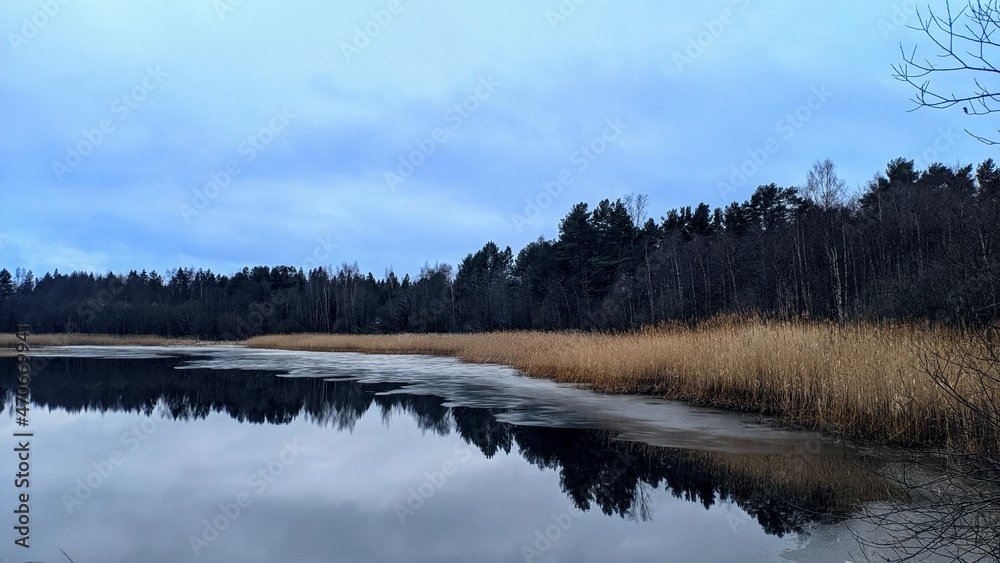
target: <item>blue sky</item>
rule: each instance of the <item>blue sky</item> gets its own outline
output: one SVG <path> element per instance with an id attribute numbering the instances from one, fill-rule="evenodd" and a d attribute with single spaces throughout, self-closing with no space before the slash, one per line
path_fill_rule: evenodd
<path id="1" fill-rule="evenodd" d="M 758 184 L 801 185 L 814 160 L 831 158 L 850 187 L 858 189 L 895 157 L 950 164 L 978 163 L 991 155 L 989 148 L 963 134 L 964 127 L 990 130 L 988 123 L 953 111 L 912 110 L 911 89 L 892 78 L 891 65 L 900 59 L 899 45 L 919 42 L 913 2 L 861 1 L 805 3 L 722 0 L 700 2 L 564 0 L 484 2 L 181 0 L 171 2 L 39 0 L 4 3 L 0 86 L 6 135 L 0 136 L 0 266 L 105 272 L 195 266 L 226 273 L 257 264 L 311 267 L 357 261 L 364 272 L 417 272 L 426 261 L 455 263 L 490 240 L 517 250 L 541 235 L 551 239 L 572 203 L 648 193 L 653 218 L 676 206 L 744 201 Z"/>

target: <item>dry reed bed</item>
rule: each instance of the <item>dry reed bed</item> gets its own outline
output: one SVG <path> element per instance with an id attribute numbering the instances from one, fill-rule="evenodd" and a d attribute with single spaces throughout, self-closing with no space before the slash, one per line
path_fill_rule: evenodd
<path id="1" fill-rule="evenodd" d="M 129 336 L 123 336 L 104 334 L 90 334 L 69 333 L 65 334 L 28 334 L 27 341 L 31 349 L 47 346 L 96 345 L 103 346 L 189 346 L 194 345 L 199 341 L 195 339 L 173 338 L 147 335 Z M 16 354 L 15 345 L 23 342 L 11 333 L 1 333 L 0 338 L 0 356 L 10 356 Z"/>
<path id="2" fill-rule="evenodd" d="M 697 327 L 665 326 L 627 334 L 514 332 L 471 334 L 340 335 L 328 334 L 273 335 L 249 339 L 249 347 L 322 351 L 345 351 L 387 354 L 425 354 L 454 356 L 468 362 L 506 364 L 528 375 L 589 386 L 600 391 L 618 393 L 651 393 L 695 403 L 752 412 L 778 419 L 781 423 L 825 430 L 848 437 L 905 445 L 938 444 L 963 449 L 991 449 L 997 446 L 994 431 L 984 432 L 982 423 L 968 408 L 951 399 L 920 367 L 928 355 L 953 356 L 956 344 L 983 348 L 982 342 L 953 330 L 906 324 L 853 324 L 844 326 L 797 321 L 769 321 L 723 318 L 703 323 Z M 1000 390 L 992 389 L 994 400 Z"/>

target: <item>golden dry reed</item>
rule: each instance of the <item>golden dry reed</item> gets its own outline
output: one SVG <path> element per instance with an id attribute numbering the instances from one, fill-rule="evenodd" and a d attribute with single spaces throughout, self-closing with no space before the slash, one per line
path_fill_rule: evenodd
<path id="1" fill-rule="evenodd" d="M 844 325 L 792 320 L 768 320 L 729 316 L 712 319 L 693 328 L 681 325 L 666 325 L 623 334 L 564 332 L 508 332 L 469 334 L 346 335 L 334 334 L 271 335 L 252 338 L 246 343 L 249 347 L 321 351 L 344 351 L 385 354 L 424 354 L 453 356 L 468 362 L 505 364 L 531 376 L 584 385 L 608 393 L 651 393 L 699 404 L 752 412 L 777 419 L 781 424 L 820 429 L 851 438 L 906 445 L 945 445 L 959 449 L 995 449 L 996 432 L 984 432 L 978 415 L 943 391 L 921 367 L 926 358 L 937 354 L 953 358 L 957 345 L 986 347 L 982 341 L 960 331 L 926 325 L 890 323 L 860 323 Z M 959 382 L 973 390 L 972 380 Z M 990 391 L 994 401 L 999 396 L 995 387 Z"/>
<path id="2" fill-rule="evenodd" d="M 104 334 L 92 334 L 67 333 L 63 334 L 29 334 L 27 338 L 30 347 L 86 345 L 115 346 L 187 346 L 194 345 L 199 341 L 195 339 L 173 338 L 147 335 L 129 336 L 123 336 Z M 14 347 L 19 343 L 23 343 L 12 333 L 2 333 L 0 337 L 0 356 L 8 356 L 16 354 Z"/>

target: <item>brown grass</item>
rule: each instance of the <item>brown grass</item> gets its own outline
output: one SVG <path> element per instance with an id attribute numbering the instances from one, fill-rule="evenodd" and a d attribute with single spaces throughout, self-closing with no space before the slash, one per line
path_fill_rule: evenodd
<path id="1" fill-rule="evenodd" d="M 958 342 L 974 347 L 984 344 L 956 331 L 909 324 L 853 324 L 844 326 L 802 321 L 766 321 L 727 317 L 708 321 L 695 328 L 671 325 L 626 334 L 514 332 L 471 334 L 336 335 L 332 334 L 273 335 L 251 338 L 248 347 L 324 351 L 345 351 L 386 354 L 423 354 L 455 356 L 463 361 L 509 365 L 528 375 L 589 386 L 600 391 L 618 393 L 651 393 L 695 403 L 753 412 L 779 420 L 782 424 L 821 429 L 847 437 L 903 445 L 938 444 L 967 449 L 993 446 L 977 443 L 974 416 L 942 391 L 919 367 L 927 354 L 952 355 Z"/>
<path id="2" fill-rule="evenodd" d="M 171 338 L 147 335 L 125 336 L 102 334 L 73 334 L 28 334 L 27 339 L 30 348 L 50 346 L 93 345 L 110 346 L 189 346 L 194 345 L 199 341 L 195 339 L 179 338 Z M 0 337 L 0 356 L 11 356 L 17 353 L 14 347 L 23 342 L 11 333 L 2 333 Z"/>

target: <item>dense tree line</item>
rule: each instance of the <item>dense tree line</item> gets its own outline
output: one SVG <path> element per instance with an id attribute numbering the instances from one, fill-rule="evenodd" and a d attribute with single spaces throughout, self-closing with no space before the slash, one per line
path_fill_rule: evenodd
<path id="1" fill-rule="evenodd" d="M 256 266 L 229 276 L 182 267 L 162 275 L 155 272 L 46 274 L 40 278 L 19 268 L 0 270 L 0 324 L 30 323 L 36 332 L 93 332 L 234 338 L 266 333 L 325 331 L 357 333 L 483 331 L 507 329 L 545 329 L 622 330 L 669 320 L 695 321 L 728 312 L 749 312 L 777 316 L 846 320 L 911 318 L 962 324 L 995 320 L 1000 299 L 1000 168 L 990 159 L 975 168 L 934 164 L 920 171 L 911 160 L 895 159 L 857 194 L 850 195 L 829 161 L 816 163 L 802 187 L 759 186 L 747 201 L 713 209 L 706 204 L 670 210 L 657 221 L 647 216 L 645 195 L 574 205 L 560 223 L 558 239 L 534 241 L 516 253 L 490 242 L 457 265 L 425 266 L 415 279 L 389 271 L 379 279 L 346 263 L 335 269 Z"/>

